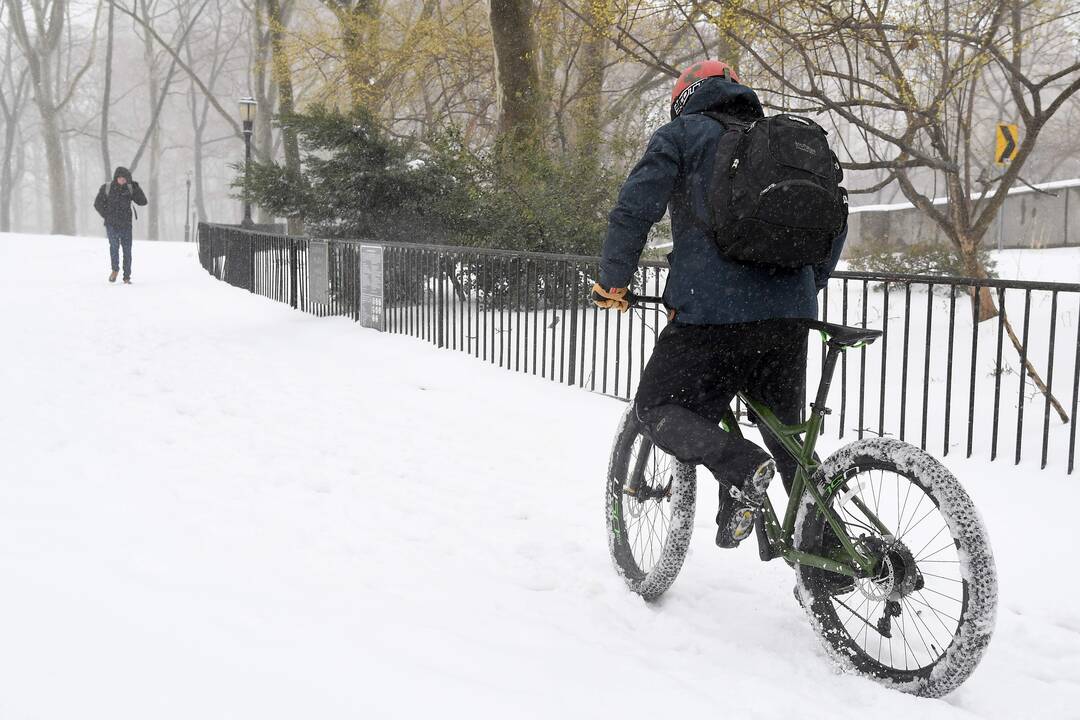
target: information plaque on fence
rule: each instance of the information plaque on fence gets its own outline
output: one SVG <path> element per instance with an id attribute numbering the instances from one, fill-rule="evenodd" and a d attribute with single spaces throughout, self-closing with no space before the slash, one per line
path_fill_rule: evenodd
<path id="1" fill-rule="evenodd" d="M 325 241 L 309 240 L 307 254 L 308 276 L 308 297 L 313 302 L 325 304 L 329 302 L 329 244 Z"/>
<path id="2" fill-rule="evenodd" d="M 360 288 L 360 321 L 363 327 L 373 328 L 381 331 L 385 330 L 384 323 L 384 291 L 383 246 L 361 245 L 360 264 L 361 279 Z"/>

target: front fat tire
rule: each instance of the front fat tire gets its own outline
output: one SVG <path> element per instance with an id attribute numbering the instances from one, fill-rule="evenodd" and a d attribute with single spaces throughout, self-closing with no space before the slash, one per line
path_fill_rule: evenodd
<path id="1" fill-rule="evenodd" d="M 696 500 L 696 466 L 679 462 L 654 447 L 642 434 L 642 426 L 631 403 L 622 419 L 611 453 L 605 495 L 605 513 L 609 550 L 616 568 L 631 590 L 647 600 L 656 599 L 670 587 L 679 573 L 687 553 L 692 532 Z M 636 462 L 635 451 L 645 447 L 649 453 L 659 453 L 670 460 L 672 490 L 670 500 L 670 519 L 660 541 L 659 553 L 651 567 L 641 567 L 634 555 L 634 529 L 627 524 L 626 502 L 638 502 L 622 492 L 632 466 Z"/>
<path id="2" fill-rule="evenodd" d="M 812 479 L 820 489 L 827 479 L 859 472 L 857 468 L 886 469 L 893 468 L 923 490 L 937 505 L 956 547 L 964 593 L 962 613 L 951 644 L 936 662 L 919 670 L 907 671 L 883 665 L 857 647 L 838 620 L 828 595 L 821 582 L 821 572 L 806 566 L 797 566 L 798 592 L 813 626 L 831 657 L 840 667 L 866 675 L 892 688 L 924 697 L 941 697 L 952 691 L 967 679 L 976 668 L 987 648 L 995 626 L 997 599 L 997 577 L 993 554 L 983 522 L 969 496 L 950 471 L 933 457 L 915 447 L 893 439 L 876 438 L 861 440 L 847 445 L 828 458 Z M 808 491 L 804 495 L 796 520 L 794 542 L 797 549 L 813 553 L 819 548 L 826 525 Z"/>

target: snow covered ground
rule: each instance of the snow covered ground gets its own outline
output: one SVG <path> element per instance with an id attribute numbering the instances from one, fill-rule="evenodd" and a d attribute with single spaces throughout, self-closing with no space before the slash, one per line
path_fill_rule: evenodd
<path id="1" fill-rule="evenodd" d="M 753 545 L 726 552 L 712 546 L 712 486 L 704 479 L 692 553 L 675 587 L 650 606 L 627 592 L 608 560 L 601 503 L 608 445 L 623 403 L 504 370 L 414 340 L 366 331 L 341 318 L 318 319 L 214 281 L 198 267 L 194 246 L 135 243 L 135 286 L 108 285 L 105 240 L 0 235 L 0 258 L 8 276 L 0 289 L 4 310 L 0 490 L 0 719 L 411 718 L 653 717 L 952 718 L 1080 718 L 1080 610 L 1074 545 L 1080 476 L 1038 470 L 1033 457 L 1019 467 L 947 458 L 984 513 L 999 565 L 1001 600 L 996 638 L 973 679 L 943 701 L 907 697 L 855 676 L 835 675 L 791 594 L 792 574 L 784 564 L 758 562 Z"/>

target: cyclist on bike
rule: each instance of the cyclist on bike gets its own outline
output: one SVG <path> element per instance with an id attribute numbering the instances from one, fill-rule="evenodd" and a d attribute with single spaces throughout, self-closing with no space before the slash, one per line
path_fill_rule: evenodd
<path id="1" fill-rule="evenodd" d="M 626 295 L 651 228 L 669 209 L 673 236 L 664 300 L 671 321 L 661 334 L 641 378 L 635 401 L 636 411 L 653 443 L 683 462 L 705 465 L 721 483 L 716 544 L 733 548 L 748 535 L 776 468 L 771 455 L 750 441 L 730 435 L 719 427 L 720 417 L 738 391 L 743 391 L 771 408 L 783 423 L 798 423 L 804 406 L 807 330 L 801 321 L 817 318 L 817 292 L 824 287 L 839 258 L 846 235 L 846 221 L 842 223 L 827 258 L 815 265 L 781 268 L 739 262 L 721 254 L 713 228 L 703 219 L 712 217 L 710 194 L 714 162 L 723 135 L 764 117 L 759 98 L 725 62 L 698 62 L 681 74 L 672 93 L 671 120 L 654 134 L 642 158 L 631 171 L 611 212 L 594 296 L 599 307 L 628 310 Z M 764 438 L 789 486 L 796 465 L 774 438 Z M 728 126 L 712 113 L 733 120 Z"/>

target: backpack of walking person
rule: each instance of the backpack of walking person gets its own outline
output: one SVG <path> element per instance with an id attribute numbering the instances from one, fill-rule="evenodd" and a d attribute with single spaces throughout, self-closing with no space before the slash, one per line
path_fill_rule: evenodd
<path id="1" fill-rule="evenodd" d="M 724 257 L 741 262 L 785 268 L 796 268 L 822 262 L 830 256 L 834 241 L 846 223 L 848 208 L 847 192 L 841 185 L 843 174 L 838 158 L 829 146 L 824 129 L 808 118 L 787 114 L 772 116 L 747 123 L 714 112 L 704 112 L 708 116 L 724 125 L 727 131 L 718 146 L 708 197 L 713 216 L 708 227 Z"/>

